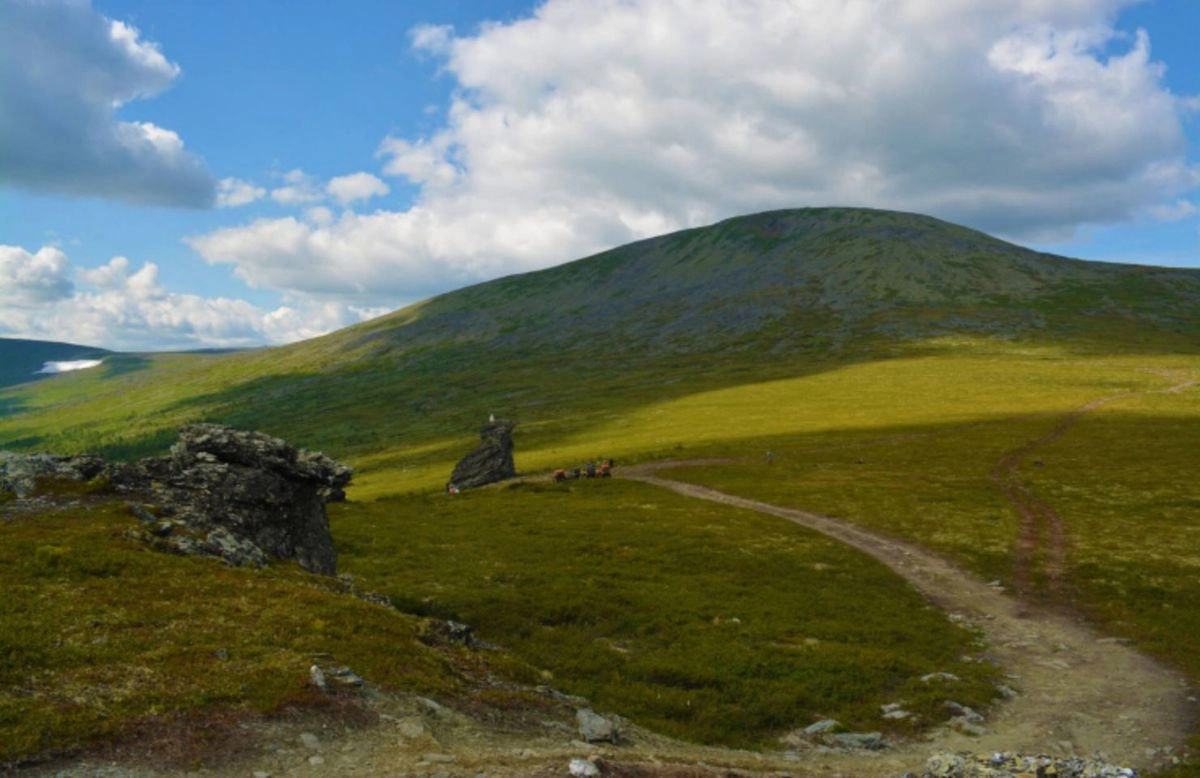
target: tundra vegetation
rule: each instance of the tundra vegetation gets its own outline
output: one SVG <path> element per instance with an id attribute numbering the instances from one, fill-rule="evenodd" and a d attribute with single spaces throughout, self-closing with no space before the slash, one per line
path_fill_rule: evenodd
<path id="1" fill-rule="evenodd" d="M 127 512 L 101 495 L 47 516 L 17 515 L 0 523 L 3 583 L 0 710 L 1 760 L 83 746 L 165 715 L 271 710 L 303 700 L 310 653 L 327 653 L 383 687 L 469 698 L 472 686 L 461 653 L 443 654 L 414 639 L 424 616 L 461 619 L 512 653 L 490 655 L 513 679 L 540 680 L 673 735 L 713 743 L 767 747 L 783 732 L 828 716 L 859 728 L 914 727 L 879 720 L 879 705 L 903 698 L 927 727 L 947 715 L 916 678 L 939 670 L 963 677 L 961 703 L 985 706 L 998 676 L 968 634 L 874 561 L 781 520 L 691 501 L 628 481 L 548 483 L 531 475 L 610 456 L 621 466 L 664 459 L 724 461 L 672 470 L 672 476 L 758 499 L 834 515 L 917 542 L 1049 606 L 1073 609 L 1200 680 L 1200 483 L 1193 477 L 1200 449 L 1200 273 L 1079 262 L 1041 255 L 925 217 L 841 208 L 761 214 L 644 242 L 563 266 L 461 290 L 314 341 L 233 355 L 115 355 L 100 368 L 9 389 L 0 395 L 0 447 L 130 457 L 160 452 L 182 423 L 203 420 L 256 428 L 355 465 L 350 501 L 330 511 L 341 568 L 395 601 L 403 614 L 368 607 L 283 564 L 256 573 L 155 555 L 124 540 Z M 517 465 L 529 481 L 450 497 L 440 487 L 491 411 L 517 420 Z M 1052 509 L 1061 529 L 1025 517 L 1005 494 L 1014 479 Z M 235 688 L 203 667 L 225 646 L 249 685 Z M 264 612 L 253 627 L 232 613 Z"/>

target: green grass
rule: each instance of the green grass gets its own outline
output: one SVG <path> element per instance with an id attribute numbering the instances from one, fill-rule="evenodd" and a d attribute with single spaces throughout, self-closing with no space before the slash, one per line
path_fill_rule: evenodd
<path id="1" fill-rule="evenodd" d="M 734 462 L 680 473 L 714 488 L 842 517 L 926 545 L 990 579 L 1011 579 L 1019 521 L 990 475 L 1002 456 L 1053 429 L 1064 415 L 1099 397 L 1129 396 L 1088 416 L 1019 473 L 1063 518 L 1070 532 L 1066 587 L 1054 596 L 1175 664 L 1200 683 L 1196 561 L 1197 389 L 1173 395 L 1143 394 L 1171 384 L 1162 371 L 1200 373 L 1197 273 L 1065 261 L 1038 255 L 931 219 L 872 211 L 818 210 L 758 215 L 627 247 L 576 264 L 466 289 L 331 336 L 283 348 L 228 355 L 151 355 L 0 392 L 0 446 L 129 457 L 164 451 L 179 424 L 204 419 L 259 429 L 350 462 L 357 470 L 349 504 L 336 509 L 335 532 L 344 564 L 412 610 L 463 617 L 565 685 L 619 711 L 686 737 L 737 743 L 764 743 L 788 721 L 835 713 L 853 726 L 872 726 L 879 702 L 926 699 L 905 680 L 944 656 L 905 631 L 909 613 L 920 613 L 933 635 L 946 626 L 915 602 L 905 584 L 857 556 L 774 521 L 690 503 L 626 483 L 562 491 L 498 490 L 450 502 L 436 494 L 490 412 L 517 420 L 517 468 L 530 473 L 611 456 L 621 464 L 669 458 L 728 457 Z M 24 543 L 29 563 L 65 571 L 78 600 L 142 568 L 120 565 L 115 575 L 93 575 L 75 562 L 85 522 Z M 300 585 L 283 571 L 256 574 L 190 566 L 205 597 L 229 596 L 213 581 L 274 581 L 254 599 Z M 51 579 L 16 565 L 9 580 L 30 598 Z M 338 650 L 382 665 L 379 649 L 352 635 Z M 844 603 L 877 599 L 896 606 L 865 621 Z M 160 575 L 195 563 L 138 552 Z M 749 722 L 742 732 L 700 715 L 700 709 Z M 60 632 L 83 616 L 49 611 Z M 804 583 L 799 590 L 777 586 L 786 569 Z M 72 676 L 51 674 L 46 689 L 71 687 Z M 257 692 L 221 704 L 256 706 Z M 207 623 L 202 608 L 177 620 Z M 31 617 L 3 612 L 4 627 Z M 17 669 L 34 660 L 32 650 L 12 661 Z M 730 653 L 711 670 L 722 640 Z M 120 660 L 96 648 L 95 662 Z M 170 663 L 147 653 L 150 669 Z"/>
<path id="2" fill-rule="evenodd" d="M 425 645 L 422 621 L 344 594 L 336 580 L 309 575 L 293 565 L 278 563 L 265 570 L 236 569 L 210 559 L 184 558 L 152 551 L 126 535 L 137 523 L 123 503 L 97 499 L 43 514 L 0 517 L 0 689 L 0 764 L 95 746 L 136 730 L 143 732 L 218 711 L 230 717 L 322 704 L 325 698 L 308 683 L 312 663 L 344 664 L 383 687 L 467 700 L 474 692 L 470 676 L 491 669 L 515 679 L 535 680 L 520 664 L 502 654 L 480 655 Z"/>
<path id="3" fill-rule="evenodd" d="M 470 622 L 484 639 L 508 646 L 563 688 L 655 729 L 684 738 L 736 746 L 770 746 L 779 734 L 831 717 L 852 729 L 913 732 L 914 723 L 882 720 L 880 705 L 898 701 L 920 716 L 920 728 L 947 718 L 946 697 L 982 708 L 995 696 L 996 667 L 960 659 L 976 650 L 971 637 L 882 566 L 862 554 L 776 518 L 692 501 L 631 481 L 605 480 L 564 485 L 524 484 L 451 496 L 439 494 L 336 506 L 333 524 L 343 567 L 372 582 L 409 610 Z M 950 671 L 964 680 L 949 690 L 920 682 L 921 675 Z"/>

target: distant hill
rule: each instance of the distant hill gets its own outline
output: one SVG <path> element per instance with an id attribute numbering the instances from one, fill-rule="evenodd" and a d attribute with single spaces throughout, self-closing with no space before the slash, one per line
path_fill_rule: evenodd
<path id="1" fill-rule="evenodd" d="M 199 418 L 263 430 L 303 445 L 357 456 L 470 430 L 492 411 L 522 420 L 522 434 L 598 424 L 648 402 L 751 382 L 793 377 L 849 364 L 950 348 L 957 342 L 1017 349 L 1033 346 L 1091 355 L 1200 353 L 1200 271 L 1082 261 L 1036 252 L 963 227 L 922 215 L 856 208 L 813 208 L 759 213 L 631 244 L 549 269 L 502 278 L 438 296 L 376 319 L 305 342 L 232 354 L 145 355 L 122 364 L 117 358 L 46 400 L 39 385 L 7 401 L 23 414 L 0 426 L 0 447 L 106 451 L 125 457 L 163 448 L 179 424 Z"/>
<path id="2" fill-rule="evenodd" d="M 1200 271 L 1083 261 L 1035 252 L 970 229 L 922 215 L 854 208 L 816 208 L 766 212 L 642 241 L 546 270 L 508 277 L 444 295 L 331 337 L 378 341 L 406 350 L 447 342 L 488 344 L 495 348 L 597 349 L 597 341 L 616 341 L 649 352 L 704 352 L 723 345 L 745 345 L 780 353 L 880 337 L 907 340 L 963 332 L 1015 336 L 1039 333 L 1077 340 L 1131 337 L 1145 341 L 1147 333 L 1200 335 Z"/>
<path id="3" fill-rule="evenodd" d="M 93 347 L 57 342 L 20 339 L 0 338 L 0 387 L 32 381 L 45 376 L 37 374 L 47 362 L 101 359 L 113 352 Z"/>

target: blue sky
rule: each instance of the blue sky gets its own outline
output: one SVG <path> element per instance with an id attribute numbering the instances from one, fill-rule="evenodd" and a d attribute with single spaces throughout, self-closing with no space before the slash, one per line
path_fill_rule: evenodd
<path id="1" fill-rule="evenodd" d="M 1200 267 L 1200 7 L 1194 0 L 737 0 L 669 0 L 403 3 L 361 0 L 339 3 L 191 0 L 0 0 L 0 336 L 64 340 L 132 350 L 281 343 L 315 335 L 465 284 L 560 263 L 624 242 L 770 207 L 859 205 L 925 212 L 1048 251 L 1091 259 Z"/>

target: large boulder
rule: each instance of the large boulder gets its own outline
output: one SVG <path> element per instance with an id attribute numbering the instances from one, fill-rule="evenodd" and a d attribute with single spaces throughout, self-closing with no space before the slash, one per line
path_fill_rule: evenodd
<path id="1" fill-rule="evenodd" d="M 184 544 L 205 553 L 207 549 L 217 549 L 216 555 L 227 557 L 221 550 L 232 548 L 228 542 L 217 542 L 228 534 L 243 546 L 248 542 L 269 557 L 296 559 L 307 571 L 327 575 L 336 575 L 336 555 L 329 529 L 325 502 L 342 497 L 352 475 L 350 468 L 319 453 L 298 450 L 279 439 L 261 433 L 208 424 L 183 426 L 169 456 L 112 468 L 111 479 L 123 491 L 147 493 L 160 512 L 172 518 L 170 523 L 204 535 L 204 542 Z M 228 559 L 235 562 L 258 559 L 253 553 Z"/>
<path id="2" fill-rule="evenodd" d="M 451 484 L 460 489 L 472 488 L 514 477 L 516 473 L 513 458 L 513 445 L 512 434 L 516 422 L 505 420 L 490 420 L 480 431 L 481 443 L 458 463 L 451 476 Z"/>
<path id="3" fill-rule="evenodd" d="M 48 478 L 61 478 L 84 482 L 89 481 L 104 473 L 107 464 L 102 459 L 92 456 L 57 456 L 45 454 L 34 454 L 26 455 L 0 451 L 0 493 L 10 493 L 19 498 L 27 497 L 34 492 L 40 480 Z"/>

